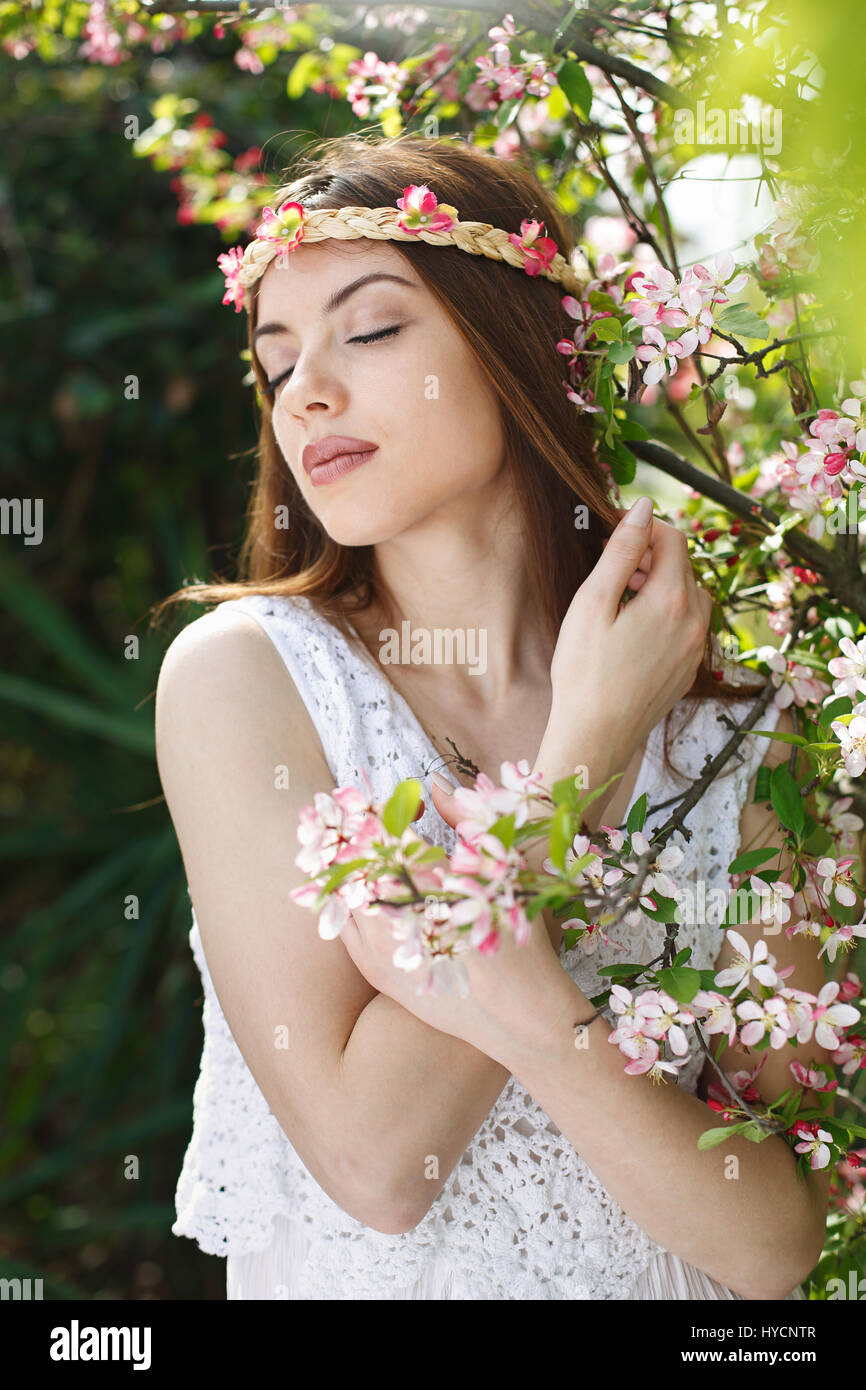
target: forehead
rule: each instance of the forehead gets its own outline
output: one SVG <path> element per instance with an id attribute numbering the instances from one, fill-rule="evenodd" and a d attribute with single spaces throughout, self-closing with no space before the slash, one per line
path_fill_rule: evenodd
<path id="1" fill-rule="evenodd" d="M 361 238 L 344 242 L 332 239 L 306 245 L 302 243 L 291 252 L 276 256 L 269 264 L 260 282 L 257 303 L 256 323 L 284 317 L 289 307 L 301 303 L 315 310 L 330 292 L 361 275 L 376 271 L 399 274 L 418 285 L 423 284 L 406 258 L 390 245 Z"/>

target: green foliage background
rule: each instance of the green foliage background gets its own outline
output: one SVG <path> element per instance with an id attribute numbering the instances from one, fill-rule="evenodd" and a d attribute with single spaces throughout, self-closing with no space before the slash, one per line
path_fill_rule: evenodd
<path id="1" fill-rule="evenodd" d="M 191 1128 L 191 1103 L 201 1046 L 201 988 L 187 941 L 190 907 L 177 842 L 161 793 L 153 751 L 153 696 L 163 653 L 175 630 L 203 610 L 191 604 L 165 632 L 147 633 L 147 610 L 185 580 L 230 570 L 246 503 L 255 414 L 241 359 L 242 319 L 220 303 L 224 282 L 215 260 L 226 245 L 217 228 L 179 226 L 168 176 L 133 154 L 123 123 L 133 113 L 145 130 L 161 88 L 148 80 L 149 52 L 120 68 L 0 56 L 2 237 L 8 254 L 0 264 L 0 318 L 7 349 L 0 379 L 2 495 L 43 498 L 44 538 L 39 546 L 5 535 L 0 546 L 0 710 L 0 846 L 4 929 L 0 962 L 0 1055 L 4 1057 L 0 1151 L 0 1275 L 43 1277 L 45 1298 L 224 1298 L 224 1263 L 170 1233 L 175 1185 Z M 268 145 L 282 128 L 337 135 L 352 123 L 351 111 L 312 94 L 288 107 L 283 77 L 240 74 L 211 38 L 200 38 L 194 56 L 181 45 L 174 53 L 186 87 L 230 134 L 235 150 Z M 125 915 L 128 895 L 139 897 L 139 919 Z M 127 399 L 129 375 L 138 377 L 139 399 Z M 138 1160 L 139 1177 L 125 1177 L 131 1155 Z M 130 635 L 139 637 L 138 656 L 128 659 Z"/>

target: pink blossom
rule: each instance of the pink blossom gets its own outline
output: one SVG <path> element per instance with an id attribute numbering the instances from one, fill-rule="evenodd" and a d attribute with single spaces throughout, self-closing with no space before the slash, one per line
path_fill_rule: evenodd
<path id="1" fill-rule="evenodd" d="M 731 998 L 714 991 L 701 990 L 693 997 L 692 1004 L 696 1010 L 705 1013 L 700 1023 L 709 1034 L 720 1033 L 727 1034 L 729 1045 L 733 1045 L 736 1037 L 736 1019 Z"/>
<path id="2" fill-rule="evenodd" d="M 688 1038 L 680 1025 L 695 1023 L 695 1015 L 692 1011 L 676 1002 L 664 991 L 651 989 L 643 991 L 636 1001 L 636 1006 L 643 1019 L 642 1031 L 647 1035 L 660 1040 L 666 1038 L 673 1052 L 678 1056 L 685 1056 L 689 1050 Z"/>
<path id="3" fill-rule="evenodd" d="M 826 951 L 828 957 L 831 962 L 835 961 L 837 951 L 840 946 L 848 947 L 848 943 L 853 942 L 854 938 L 866 938 L 866 919 L 856 924 L 840 924 L 836 929 L 827 939 L 818 954 L 821 955 Z"/>
<path id="4" fill-rule="evenodd" d="M 783 925 L 791 919 L 791 908 L 788 901 L 793 898 L 795 890 L 790 883 L 779 880 L 769 883 L 753 874 L 750 878 L 750 887 L 762 898 L 761 911 L 761 923 L 773 922 L 777 926 Z M 780 972 L 783 978 L 786 972 Z"/>
<path id="5" fill-rule="evenodd" d="M 819 680 L 809 668 L 787 659 L 783 653 L 769 646 L 761 646 L 756 653 L 770 668 L 772 682 L 776 688 L 774 703 L 781 709 L 787 708 L 793 703 L 800 707 L 810 703 L 820 703 L 828 689 L 826 683 Z"/>
<path id="6" fill-rule="evenodd" d="M 397 200 L 397 206 L 404 215 L 397 222 L 404 230 L 415 233 L 422 229 L 433 232 L 451 230 L 457 219 L 457 209 L 447 204 L 439 204 L 435 195 L 424 185 L 417 186 L 413 185 L 404 188 L 402 197 Z"/>
<path id="7" fill-rule="evenodd" d="M 858 1070 L 866 1068 L 866 1036 L 858 1034 L 848 1034 L 835 1050 L 830 1054 L 830 1059 L 834 1065 L 840 1066 L 845 1075 L 854 1075 Z"/>
<path id="8" fill-rule="evenodd" d="M 513 246 L 524 251 L 524 268 L 529 276 L 536 276 L 549 266 L 558 249 L 556 241 L 541 234 L 544 226 L 544 222 L 528 219 L 521 220 L 520 235 L 510 233 L 509 240 Z"/>
<path id="9" fill-rule="evenodd" d="M 685 323 L 681 325 L 686 329 L 678 340 L 684 356 L 693 353 L 699 344 L 706 344 L 712 335 L 714 320 L 711 310 L 703 305 L 703 298 L 699 290 L 691 288 L 683 288 L 680 294 L 680 300 L 684 311 Z"/>
<path id="10" fill-rule="evenodd" d="M 855 862 L 854 857 L 846 857 L 837 861 L 831 857 L 825 856 L 818 860 L 816 867 L 817 874 L 823 877 L 822 890 L 827 896 L 835 889 L 836 901 L 845 906 L 852 906 L 858 901 L 851 885 L 850 865 Z"/>
<path id="11" fill-rule="evenodd" d="M 790 1021 L 787 1009 L 787 1002 L 783 997 L 775 996 L 762 1001 L 745 1000 L 737 1006 L 738 1017 L 745 1021 L 740 1029 L 740 1040 L 746 1046 L 753 1046 L 768 1034 L 771 1047 L 777 1049 L 785 1045 L 788 1039 L 790 1028 Z"/>
<path id="12" fill-rule="evenodd" d="M 861 714 L 855 716 L 846 724 L 837 719 L 832 721 L 830 726 L 841 744 L 843 761 L 847 773 L 854 778 L 860 777 L 866 769 L 866 718 Z"/>
<path id="13" fill-rule="evenodd" d="M 793 1132 L 801 1137 L 801 1141 L 794 1146 L 797 1153 L 810 1155 L 810 1167 L 814 1170 L 826 1167 L 830 1160 L 831 1155 L 828 1144 L 833 1142 L 832 1135 L 828 1132 L 818 1127 L 817 1122 L 811 1123 L 801 1122 L 793 1127 Z"/>
<path id="14" fill-rule="evenodd" d="M 805 1067 L 800 1061 L 796 1060 L 789 1063 L 789 1068 L 796 1082 L 804 1088 L 822 1092 L 830 1092 L 838 1088 L 838 1081 L 834 1078 L 829 1077 L 823 1070 L 817 1070 Z"/>
<path id="15" fill-rule="evenodd" d="M 516 787 L 497 786 L 486 774 L 481 773 L 476 778 L 474 789 L 458 787 L 453 794 L 453 804 L 462 815 L 456 826 L 458 834 L 471 843 L 503 817 L 514 813 L 516 825 L 522 825 L 527 817 L 527 797 Z"/>
<path id="16" fill-rule="evenodd" d="M 649 864 L 640 901 L 650 907 L 655 906 L 647 896 L 654 891 L 666 897 L 675 898 L 679 891 L 678 885 L 668 875 L 669 870 L 677 868 L 685 857 L 684 852 L 679 846 L 670 844 L 666 846 Z M 642 858 L 650 852 L 650 842 L 642 831 L 634 831 L 631 837 L 631 848 Z M 622 866 L 630 872 L 637 872 L 639 866 L 633 862 L 627 862 Z"/>
<path id="17" fill-rule="evenodd" d="M 833 658 L 828 661 L 828 670 L 834 678 L 833 685 L 836 696 L 850 696 L 853 700 L 859 692 L 866 693 L 866 635 L 855 644 L 851 638 L 844 636 L 839 640 L 839 647 L 844 656 Z"/>
<path id="18" fill-rule="evenodd" d="M 720 303 L 728 302 L 730 296 L 739 292 L 748 282 L 749 277 L 746 271 L 735 275 L 735 264 L 733 256 L 730 252 L 725 252 L 716 257 L 712 273 L 704 264 L 695 265 L 693 269 L 694 275 L 713 290 L 712 299 Z"/>
<path id="19" fill-rule="evenodd" d="M 779 978 L 774 968 L 775 958 L 769 956 L 767 942 L 762 937 L 751 950 L 748 942 L 740 933 L 729 928 L 725 936 L 736 952 L 733 963 L 716 974 L 713 983 L 723 988 L 736 985 L 729 998 L 734 998 L 749 982 L 751 976 L 765 987 L 775 988 Z"/>
<path id="20" fill-rule="evenodd" d="M 234 304 L 235 312 L 240 312 L 244 304 L 245 289 L 239 282 L 238 277 L 243 258 L 243 250 L 242 246 L 237 246 L 217 256 L 218 266 L 225 276 L 225 292 L 221 302 L 225 305 Z"/>
<path id="21" fill-rule="evenodd" d="M 863 985 L 856 973 L 852 972 L 848 972 L 845 977 L 840 983 L 840 987 L 839 998 L 841 1002 L 849 1002 L 853 999 L 859 997 L 863 991 Z"/>
<path id="22" fill-rule="evenodd" d="M 623 1055 L 631 1059 L 624 1069 L 627 1074 L 642 1074 L 650 1070 L 660 1059 L 660 1048 L 658 1042 L 637 1032 L 624 1034 L 618 1029 L 608 1035 L 608 1042 L 615 1041 Z"/>
<path id="23" fill-rule="evenodd" d="M 255 237 L 260 240 L 278 243 L 283 251 L 291 251 L 304 237 L 305 211 L 301 204 L 287 199 L 280 206 L 276 211 L 268 206 L 263 209 L 261 221 L 255 230 Z"/>
<path id="24" fill-rule="evenodd" d="M 824 985 L 818 995 L 815 1005 L 811 1011 L 811 1020 L 800 1029 L 797 1034 L 798 1041 L 803 1042 L 809 1041 L 813 1023 L 816 1044 L 829 1050 L 839 1047 L 839 1039 L 836 1033 L 837 1028 L 850 1026 L 859 1021 L 860 1015 L 858 1009 L 849 1004 L 838 1003 L 834 1002 L 839 992 L 839 982 L 831 981 Z"/>
<path id="25" fill-rule="evenodd" d="M 643 342 L 636 350 L 636 356 L 639 360 L 648 364 L 643 375 L 644 384 L 652 385 L 662 380 L 666 373 L 674 376 L 677 370 L 678 359 L 684 355 L 683 345 L 676 340 L 667 342 L 659 329 L 650 326 L 643 329 Z"/>

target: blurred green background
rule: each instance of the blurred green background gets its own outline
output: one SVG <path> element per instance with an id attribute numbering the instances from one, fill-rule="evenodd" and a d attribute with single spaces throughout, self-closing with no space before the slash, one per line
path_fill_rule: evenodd
<path id="1" fill-rule="evenodd" d="M 4 928 L 0 969 L 0 1054 L 4 1059 L 0 1184 L 2 1274 L 43 1276 L 45 1298 L 224 1298 L 225 1261 L 203 1255 L 192 1241 L 170 1236 L 174 1189 L 191 1128 L 191 1101 L 202 1041 L 199 977 L 187 943 L 191 912 L 177 842 L 161 793 L 153 749 L 153 698 L 162 655 L 175 630 L 204 610 L 191 604 L 161 634 L 147 632 L 148 608 L 188 579 L 228 572 L 240 537 L 256 430 L 254 403 L 239 356 L 244 318 L 220 304 L 224 283 L 215 258 L 227 246 L 217 227 L 181 226 L 168 175 L 133 153 L 123 123 L 133 113 L 145 130 L 162 85 L 148 77 L 152 54 L 117 69 L 74 60 L 49 64 L 0 56 L 4 137 L 0 142 L 0 210 L 4 245 L 0 457 L 3 496 L 43 498 L 44 538 L 39 546 L 5 535 L 0 548 L 0 606 L 3 658 L 0 679 L 0 843 Z M 268 141 L 287 115 L 284 78 L 238 74 L 211 39 L 202 38 L 195 59 L 180 46 L 177 66 L 192 68 L 184 80 L 208 109 L 218 109 L 238 151 Z M 300 127 L 326 122 L 328 101 L 312 94 L 292 115 Z M 354 123 L 345 104 L 330 117 L 330 134 Z M 129 1154 L 138 1156 L 139 1177 L 125 1177 Z M 138 378 L 138 399 L 130 398 L 129 376 Z"/>

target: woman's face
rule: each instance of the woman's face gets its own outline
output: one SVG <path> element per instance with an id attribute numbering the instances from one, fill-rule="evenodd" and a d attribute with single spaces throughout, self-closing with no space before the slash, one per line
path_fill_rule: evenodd
<path id="1" fill-rule="evenodd" d="M 504 443 L 497 397 L 463 338 L 437 299 L 395 247 L 362 240 L 341 243 L 330 240 L 301 246 L 269 263 L 259 288 L 255 350 L 270 385 L 283 377 L 273 396 L 273 428 L 279 447 L 309 507 L 335 542 L 346 545 L 376 544 L 394 537 L 438 512 L 464 514 L 471 494 L 489 485 L 503 467 Z M 339 466 L 309 472 L 304 463 L 304 448 L 331 435 L 378 447 L 361 463 L 331 478 Z M 327 300 L 362 278 L 382 275 L 400 277 L 404 284 L 391 279 L 369 279 L 328 311 Z M 371 343 L 357 338 L 396 329 Z M 449 247 L 440 254 L 465 254 Z"/>

